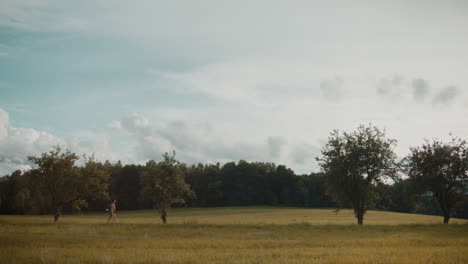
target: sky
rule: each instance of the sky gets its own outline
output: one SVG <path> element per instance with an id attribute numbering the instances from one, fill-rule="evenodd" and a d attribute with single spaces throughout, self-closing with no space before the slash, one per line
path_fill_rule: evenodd
<path id="1" fill-rule="evenodd" d="M 360 124 L 372 124 L 387 131 L 387 137 L 399 140 L 395 151 L 400 158 L 407 155 L 410 147 L 420 145 L 427 139 L 449 140 L 449 134 L 468 139 L 468 0 L 425 1 L 363 1 L 276 1 L 244 0 L 156 1 L 91 0 L 77 1 L 47 0 L 1 0 L 0 5 L 0 176 L 18 169 L 29 170 L 28 155 L 39 155 L 57 144 L 80 155 L 93 153 L 98 160 L 125 163 L 143 163 L 151 159 L 160 160 L 162 153 L 176 151 L 178 159 L 189 164 L 225 162 L 242 160 L 275 162 L 290 167 L 298 174 L 320 171 L 316 159 L 332 130 L 353 131 Z"/>

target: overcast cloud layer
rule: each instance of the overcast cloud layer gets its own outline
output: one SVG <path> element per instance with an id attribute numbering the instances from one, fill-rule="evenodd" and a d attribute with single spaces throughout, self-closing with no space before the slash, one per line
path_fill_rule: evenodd
<path id="1" fill-rule="evenodd" d="M 421 144 L 424 138 L 449 139 L 449 133 L 466 138 L 468 134 L 468 5 L 466 1 L 309 1 L 147 1 L 136 3 L 125 1 L 7 1 L 0 2 L 0 176 L 18 169 L 28 169 L 27 155 L 37 155 L 57 144 L 81 154 L 95 154 L 98 159 L 140 164 L 150 159 L 159 160 L 163 152 L 175 150 L 179 159 L 188 163 L 210 163 L 236 160 L 269 161 L 287 165 L 300 174 L 319 170 L 315 160 L 332 129 L 353 130 L 360 124 L 372 123 L 387 130 L 387 136 L 398 139 L 397 153 L 400 157 L 408 153 L 409 147 Z"/>

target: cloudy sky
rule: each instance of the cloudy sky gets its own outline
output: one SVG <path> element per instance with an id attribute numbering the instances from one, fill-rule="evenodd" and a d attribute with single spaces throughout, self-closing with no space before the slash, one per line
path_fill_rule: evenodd
<path id="1" fill-rule="evenodd" d="M 57 144 L 81 154 L 94 152 L 98 159 L 137 163 L 160 158 L 163 152 L 176 150 L 179 159 L 188 163 L 200 162 L 209 163 L 235 160 L 268 161 L 285 164 L 300 174 L 318 170 L 315 159 L 332 129 L 353 130 L 360 124 L 372 123 L 386 130 L 389 137 L 398 139 L 397 155 L 404 156 L 409 147 L 423 143 L 424 138 L 448 139 L 450 132 L 466 139 L 468 135 L 468 2 L 463 0 L 431 1 L 274 1 L 244 0 L 232 1 L 209 0 L 191 1 L 121 1 L 1 0 L 0 5 L 0 176 L 29 166 L 25 156 L 38 154 Z"/>

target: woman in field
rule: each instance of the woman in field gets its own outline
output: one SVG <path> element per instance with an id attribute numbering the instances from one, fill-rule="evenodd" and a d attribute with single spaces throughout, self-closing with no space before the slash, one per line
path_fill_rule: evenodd
<path id="1" fill-rule="evenodd" d="M 116 200 L 113 200 L 109 206 L 109 210 L 108 208 L 109 213 L 109 217 L 107 221 L 107 224 L 112 218 L 115 223 L 116 221 Z"/>

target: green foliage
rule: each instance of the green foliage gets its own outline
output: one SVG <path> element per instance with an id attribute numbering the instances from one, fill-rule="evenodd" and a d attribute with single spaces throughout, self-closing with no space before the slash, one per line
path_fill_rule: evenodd
<path id="1" fill-rule="evenodd" d="M 141 204 L 140 193 L 141 188 L 140 177 L 143 167 L 139 165 L 128 165 L 122 166 L 119 162 L 110 168 L 111 177 L 110 186 L 110 194 L 112 199 L 118 199 L 118 207 L 121 209 L 137 209 L 142 208 Z"/>
<path id="2" fill-rule="evenodd" d="M 31 197 L 31 195 L 29 189 L 25 188 L 23 188 L 18 192 L 16 193 L 15 198 L 15 206 L 18 210 L 18 214 L 19 213 L 20 209 L 23 213 L 25 209 L 25 205 Z"/>
<path id="3" fill-rule="evenodd" d="M 88 156 L 84 155 L 83 160 L 84 158 L 85 165 L 79 168 L 80 172 L 80 178 L 81 184 L 79 185 L 80 191 L 80 197 L 72 204 L 71 209 L 75 212 L 81 212 L 81 208 L 88 208 L 90 203 L 97 201 L 101 201 L 105 204 L 110 199 L 109 194 L 109 190 L 110 173 L 109 169 L 106 165 L 96 161 L 94 155 Z"/>
<path id="4" fill-rule="evenodd" d="M 405 165 L 407 173 L 414 188 L 415 192 L 421 196 L 431 196 L 436 200 L 439 205 L 444 217 L 444 223 L 448 223 L 458 203 L 463 200 L 466 194 L 464 189 L 468 183 L 468 145 L 466 141 L 459 138 L 454 137 L 450 142 L 446 143 L 436 140 L 431 142 L 427 141 L 422 146 L 411 148 L 411 154 L 408 155 L 405 161 Z"/>
<path id="5" fill-rule="evenodd" d="M 385 209 L 398 212 L 415 212 L 416 204 L 419 202 L 414 198 L 412 187 L 410 181 L 407 179 L 400 179 L 390 186 L 390 194 L 388 198 L 390 200 L 388 203 L 389 207 Z"/>
<path id="6" fill-rule="evenodd" d="M 395 162 L 396 156 L 393 149 L 396 144 L 396 140 L 386 138 L 385 132 L 381 131 L 376 127 L 370 126 L 365 127 L 361 125 L 355 132 L 349 133 L 345 132 L 341 133 L 337 130 L 333 131 L 330 136 L 327 143 L 322 150 L 322 157 L 318 158 L 319 164 L 327 176 L 328 188 L 329 193 L 339 202 L 344 205 L 352 205 L 359 224 L 363 224 L 363 215 L 371 206 L 376 197 L 375 186 L 386 178 L 396 177 L 396 169 Z"/>
<path id="7" fill-rule="evenodd" d="M 71 207 L 74 212 L 80 213 L 82 208 L 87 208 L 88 206 L 88 205 L 87 201 L 80 199 L 79 199 L 72 202 Z"/>
<path id="8" fill-rule="evenodd" d="M 219 164 L 214 165 L 210 164 L 207 165 L 199 164 L 187 168 L 186 175 L 186 179 L 188 184 L 189 184 L 196 194 L 196 199 L 191 199 L 190 203 L 195 206 L 214 206 L 223 204 L 222 200 L 224 195 L 222 189 L 223 183 L 223 179 L 220 172 L 221 169 Z"/>
<path id="9" fill-rule="evenodd" d="M 71 206 L 74 211 L 80 211 L 82 207 L 87 207 L 87 203 L 84 199 L 93 199 L 107 197 L 107 181 L 109 176 L 100 163 L 94 162 L 94 157 L 85 158 L 85 166 L 81 168 L 74 165 L 78 159 L 77 155 L 68 150 L 62 153 L 60 147 L 56 146 L 52 150 L 37 157 L 31 156 L 27 158 L 37 166 L 26 174 L 28 182 L 33 185 L 29 188 L 34 190 L 34 199 L 37 199 L 37 204 L 46 208 L 46 211 L 54 213 L 54 220 L 58 221 L 60 214 L 65 206 Z"/>
<path id="10" fill-rule="evenodd" d="M 30 171 L 31 178 L 42 197 L 43 197 L 49 201 L 50 210 L 55 213 L 54 220 L 57 221 L 64 206 L 72 203 L 79 198 L 80 192 L 80 183 L 79 171 L 75 165 L 74 165 L 78 158 L 75 153 L 72 153 L 68 150 L 62 154 L 60 147 L 56 146 L 52 150 L 37 157 L 29 156 L 28 159 L 36 165 L 36 168 Z"/>
<path id="11" fill-rule="evenodd" d="M 298 180 L 297 184 L 299 197 L 296 200 L 299 205 L 306 207 L 335 207 L 338 205 L 333 200 L 331 196 L 327 195 L 327 187 L 326 176 L 322 173 L 313 173 L 306 175 L 298 176 Z"/>
<path id="12" fill-rule="evenodd" d="M 150 200 L 159 211 L 160 212 L 163 223 L 166 223 L 167 211 L 173 204 L 184 204 L 186 198 L 194 197 L 194 194 L 185 180 L 184 168 L 175 158 L 175 151 L 171 156 L 167 152 L 163 156 L 164 160 L 159 163 L 152 161 L 147 162 L 142 174 L 141 175 L 141 181 L 142 185 L 141 194 L 142 198 L 146 200 Z"/>
<path id="13" fill-rule="evenodd" d="M 237 165 L 235 162 L 228 162 L 222 167 L 220 173 L 223 180 L 222 188 L 223 198 L 223 203 L 227 205 L 238 205 L 261 204 L 273 204 L 277 203 L 277 198 L 275 195 L 269 180 L 275 171 L 275 165 L 271 163 L 264 163 L 254 162 L 250 163 L 246 161 L 240 160 Z"/>
<path id="14" fill-rule="evenodd" d="M 72 165 L 69 169 L 56 169 L 64 161 L 58 162 L 64 153 L 46 153 L 36 158 L 55 156 L 54 162 L 41 165 L 45 170 L 36 165 L 32 170 L 23 172 L 17 171 L 0 179 L 0 214 L 48 214 L 57 212 L 47 186 L 56 175 L 49 171 L 55 171 L 61 175 L 58 179 L 60 190 L 68 198 L 74 198 L 63 203 L 60 212 L 80 212 L 84 207 L 88 211 L 102 211 L 109 205 L 109 198 L 118 199 L 117 206 L 118 210 L 128 210 L 158 208 L 186 205 L 199 207 L 214 206 L 269 205 L 312 207 L 336 207 L 339 200 L 341 207 L 354 207 L 351 201 L 331 180 L 335 176 L 350 187 L 362 192 L 363 196 L 358 201 L 368 198 L 363 209 L 355 210 L 356 216 L 362 215 L 369 208 L 402 212 L 412 212 L 426 214 L 439 214 L 443 213 L 437 201 L 432 198 L 432 193 L 410 179 L 398 179 L 392 184 L 381 179 L 396 175 L 392 162 L 387 159 L 388 168 L 378 172 L 380 177 L 367 178 L 366 169 L 374 169 L 387 164 L 380 158 L 386 155 L 378 154 L 380 143 L 369 144 L 373 141 L 363 136 L 353 135 L 361 131 L 368 131 L 377 138 L 384 133 L 377 133 L 373 127 L 362 128 L 353 134 L 347 135 L 335 131 L 330 138 L 333 144 L 328 143 L 329 153 L 336 155 L 330 161 L 328 170 L 335 174 L 323 173 L 311 173 L 307 175 L 297 175 L 288 167 L 266 162 L 229 162 L 223 165 L 217 164 L 201 164 L 189 166 L 176 161 L 174 157 L 166 154 L 162 162 L 151 161 L 145 166 L 129 164 L 123 166 L 120 161 L 116 163 L 95 161 L 93 156 L 85 157 L 79 166 Z M 193 190 L 196 196 L 185 194 L 170 202 L 162 202 L 159 206 L 150 195 L 160 187 L 146 187 L 146 182 L 160 181 L 162 171 L 164 175 L 169 175 L 173 172 L 185 181 Z M 456 205 L 450 210 L 454 217 L 468 218 L 468 184 L 464 183 L 464 191 L 458 188 Z M 339 178 L 339 171 L 349 168 L 347 178 Z M 386 142 L 388 147 L 393 147 L 394 143 L 382 137 L 380 141 Z M 357 183 L 351 184 L 353 179 L 358 179 Z M 353 167 L 361 165 L 361 170 Z M 163 163 L 171 165 L 164 168 Z M 335 150 L 339 147 L 341 152 Z"/>

